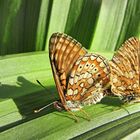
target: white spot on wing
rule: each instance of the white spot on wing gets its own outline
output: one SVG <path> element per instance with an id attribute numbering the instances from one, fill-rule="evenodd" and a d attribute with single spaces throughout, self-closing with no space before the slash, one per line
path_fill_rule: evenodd
<path id="1" fill-rule="evenodd" d="M 86 88 L 83 88 L 83 90 L 81 94 L 83 96 L 85 94 Z"/>
<path id="2" fill-rule="evenodd" d="M 112 81 L 114 83 L 116 83 L 118 81 L 117 78 L 113 78 Z"/>
<path id="3" fill-rule="evenodd" d="M 129 76 L 132 80 L 133 76 L 133 73 L 131 72 L 129 72 Z"/>
<path id="4" fill-rule="evenodd" d="M 98 82 L 95 86 L 96 88 L 100 88 L 101 86 L 100 82 L 99 84 Z"/>
<path id="5" fill-rule="evenodd" d="M 97 59 L 97 62 L 102 62 L 102 60 L 99 56 Z"/>
<path id="6" fill-rule="evenodd" d="M 76 60 L 76 65 L 79 65 L 81 61 L 82 60 L 78 60 L 77 62 Z"/>
<path id="7" fill-rule="evenodd" d="M 84 87 L 84 83 L 82 83 L 81 82 L 80 87 Z"/>
<path id="8" fill-rule="evenodd" d="M 80 75 L 78 80 L 80 80 L 84 77 L 84 73 Z"/>
<path id="9" fill-rule="evenodd" d="M 72 76 L 70 77 L 74 77 L 75 73 L 75 70 L 73 70 L 70 75 Z"/>
<path id="10" fill-rule="evenodd" d="M 81 60 L 86 61 L 88 60 L 88 57 L 82 57 L 84 58 Z"/>
<path id="11" fill-rule="evenodd" d="M 90 85 L 93 84 L 94 81 L 93 78 L 88 79 L 87 81 Z"/>
<path id="12" fill-rule="evenodd" d="M 118 88 L 118 89 L 123 91 L 127 89 L 126 88 L 122 86 L 121 86 L 119 87 Z"/>
<path id="13" fill-rule="evenodd" d="M 68 95 L 72 95 L 73 94 L 73 90 L 72 89 L 68 89 L 67 93 Z"/>
<path id="14" fill-rule="evenodd" d="M 129 75 L 126 71 L 124 74 L 126 78 L 129 78 Z"/>
<path id="15" fill-rule="evenodd" d="M 97 58 L 95 56 L 91 55 L 90 58 L 91 60 L 95 60 Z"/>
<path id="16" fill-rule="evenodd" d="M 78 78 L 80 77 L 76 76 L 74 78 L 74 83 L 77 83 L 78 82 Z"/>
<path id="17" fill-rule="evenodd" d="M 92 76 L 92 74 L 90 73 L 88 73 L 87 78 L 93 77 Z"/>
<path id="18" fill-rule="evenodd" d="M 138 87 L 136 83 L 135 85 L 134 83 L 133 88 L 137 88 Z"/>
<path id="19" fill-rule="evenodd" d="M 87 72 L 85 73 L 83 78 L 87 78 L 88 74 L 90 73 Z"/>
<path id="20" fill-rule="evenodd" d="M 73 91 L 74 95 L 78 94 L 78 89 L 76 89 L 75 91 L 74 89 L 74 93 Z"/>
<path id="21" fill-rule="evenodd" d="M 101 67 L 105 67 L 105 66 L 104 62 L 102 62 L 98 65 Z"/>
<path id="22" fill-rule="evenodd" d="M 70 78 L 69 82 L 72 86 L 74 83 L 73 78 Z"/>
<path id="23" fill-rule="evenodd" d="M 108 69 L 106 68 L 105 67 L 103 71 L 107 74 L 108 73 Z"/>

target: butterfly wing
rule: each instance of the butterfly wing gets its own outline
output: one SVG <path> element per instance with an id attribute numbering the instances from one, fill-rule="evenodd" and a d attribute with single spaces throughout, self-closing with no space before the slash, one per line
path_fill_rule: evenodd
<path id="1" fill-rule="evenodd" d="M 59 33 L 55 33 L 51 36 L 49 44 L 49 53 L 50 61 L 53 73 L 53 74 L 58 91 L 61 101 L 65 108 L 66 101 L 65 96 L 66 95 L 64 95 L 66 91 L 67 84 L 67 80 L 69 76 L 70 72 L 73 67 L 74 64 L 79 57 L 87 53 L 87 51 L 83 48 L 81 44 L 74 39 L 69 36 L 65 34 Z"/>
<path id="2" fill-rule="evenodd" d="M 140 100 L 140 42 L 137 38 L 133 37 L 129 39 L 128 39 L 116 53 L 113 57 L 112 61 L 110 61 L 111 77 L 111 89 L 114 94 L 118 96 L 122 96 L 124 99 L 125 100 Z"/>
<path id="3" fill-rule="evenodd" d="M 92 54 L 85 54 L 85 55 L 79 58 L 76 62 L 71 72 L 68 83 L 67 92 L 66 96 L 67 100 L 78 101 L 79 101 L 83 104 L 93 104 L 99 102 L 103 97 L 103 91 L 109 81 L 109 74 L 110 72 L 108 64 L 105 58 L 101 57 L 100 55 Z"/>

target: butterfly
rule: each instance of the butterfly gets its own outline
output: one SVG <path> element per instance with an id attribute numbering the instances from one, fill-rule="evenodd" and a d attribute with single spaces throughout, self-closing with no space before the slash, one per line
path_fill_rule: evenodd
<path id="1" fill-rule="evenodd" d="M 111 74 L 110 75 L 110 79 L 111 89 L 112 93 L 120 97 L 125 102 L 140 102 L 140 43 L 139 39 L 135 38 L 136 37 L 132 37 L 126 41 L 125 42 L 114 55 L 111 61 L 109 62 Z"/>
<path id="2" fill-rule="evenodd" d="M 103 57 L 97 54 L 92 53 L 88 53 L 86 49 L 77 41 L 71 37 L 63 33 L 54 33 L 51 37 L 49 43 L 49 53 L 50 61 L 56 86 L 61 100 L 61 103 L 65 109 L 65 110 L 70 111 L 74 111 L 81 110 L 83 106 L 88 105 L 95 104 L 101 100 L 105 95 L 105 92 L 108 86 L 109 81 L 110 69 L 107 60 Z"/>

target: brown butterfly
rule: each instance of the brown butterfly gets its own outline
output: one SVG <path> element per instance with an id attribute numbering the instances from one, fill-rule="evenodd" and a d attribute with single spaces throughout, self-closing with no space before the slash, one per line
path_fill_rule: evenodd
<path id="1" fill-rule="evenodd" d="M 61 33 L 55 33 L 51 36 L 49 46 L 49 56 L 54 78 L 56 85 L 61 101 L 61 103 L 66 110 L 68 111 L 72 111 L 81 110 L 81 109 L 84 105 L 88 105 L 95 104 L 101 100 L 104 96 L 105 95 L 105 91 L 109 82 L 109 77 L 110 71 L 109 66 L 106 59 L 103 57 L 99 55 L 91 53 L 88 53 L 85 49 L 81 44 L 71 37 L 65 34 Z"/>
<path id="2" fill-rule="evenodd" d="M 113 93 L 114 94 L 121 97 L 124 101 L 129 102 L 140 102 L 140 43 L 139 39 L 133 37 L 129 39 L 128 39 L 116 53 L 113 57 L 112 61 L 109 62 L 111 71 L 110 80 L 111 86 L 111 90 Z"/>

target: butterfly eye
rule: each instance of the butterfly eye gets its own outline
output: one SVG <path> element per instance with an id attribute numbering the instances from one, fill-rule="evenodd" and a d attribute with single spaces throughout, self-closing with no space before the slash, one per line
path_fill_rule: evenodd
<path id="1" fill-rule="evenodd" d="M 98 78 L 99 77 L 102 75 L 98 74 Z"/>

